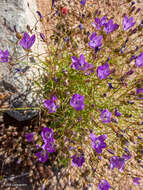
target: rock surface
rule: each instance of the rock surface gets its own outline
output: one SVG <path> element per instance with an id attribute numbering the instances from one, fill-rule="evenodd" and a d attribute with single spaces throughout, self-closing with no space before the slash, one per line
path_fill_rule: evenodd
<path id="1" fill-rule="evenodd" d="M 0 39 L 1 43 L 0 45 L 0 49 L 4 51 L 8 49 L 10 53 L 11 59 L 10 63 L 0 63 L 0 94 L 7 98 L 0 98 L 0 109 L 4 108 L 5 110 L 8 108 L 31 108 L 35 107 L 38 103 L 37 99 L 36 94 L 34 94 L 32 89 L 36 88 L 33 82 L 33 79 L 38 79 L 43 72 L 39 64 L 38 60 L 34 58 L 34 56 L 45 52 L 45 48 L 43 43 L 39 39 L 38 41 L 39 33 L 41 30 L 40 22 L 37 22 L 39 18 L 36 13 L 37 9 L 36 0 L 1 0 L 0 5 L 1 9 L 0 16 Z M 32 52 L 30 52 L 30 56 L 21 57 L 26 54 L 26 53 L 20 45 L 18 39 L 16 37 L 16 33 L 13 29 L 16 24 L 16 30 L 22 34 L 26 31 L 30 36 L 35 33 L 36 39 L 35 43 L 32 47 Z M 38 111 L 33 109 L 29 110 L 8 111 L 8 114 L 18 120 L 21 121 L 29 119 L 36 115 Z M 27 29 L 27 25 L 29 25 L 30 29 L 33 29 L 31 34 Z M 34 26 L 37 21 L 36 27 Z"/>

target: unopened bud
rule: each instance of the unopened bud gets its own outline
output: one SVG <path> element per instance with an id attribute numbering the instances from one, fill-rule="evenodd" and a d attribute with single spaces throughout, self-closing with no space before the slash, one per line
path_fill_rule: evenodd
<path id="1" fill-rule="evenodd" d="M 46 42 L 45 35 L 42 33 L 40 33 L 40 36 L 43 41 Z"/>
<path id="2" fill-rule="evenodd" d="M 136 15 L 139 11 L 140 13 L 141 8 L 138 8 L 136 12 L 135 13 Z"/>
<path id="3" fill-rule="evenodd" d="M 125 74 L 128 75 L 132 75 L 134 72 L 132 69 L 130 70 Z"/>
<path id="4" fill-rule="evenodd" d="M 129 13 L 132 13 L 136 8 L 134 5 Z"/>
<path id="5" fill-rule="evenodd" d="M 20 40 L 21 39 L 23 38 L 23 35 L 19 32 L 16 33 L 16 38 Z"/>

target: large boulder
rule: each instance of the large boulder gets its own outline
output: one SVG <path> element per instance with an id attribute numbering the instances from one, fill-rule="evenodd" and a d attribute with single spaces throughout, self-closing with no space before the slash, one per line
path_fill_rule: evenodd
<path id="1" fill-rule="evenodd" d="M 35 24 L 39 18 L 37 14 L 36 15 L 37 8 L 35 0 L 1 0 L 0 3 L 1 10 L 0 13 L 0 50 L 4 50 L 8 49 L 12 59 L 9 63 L 0 63 L 0 95 L 4 94 L 4 98 L 0 98 L 0 104 L 1 110 L 6 109 L 8 114 L 19 121 L 22 121 L 30 119 L 34 116 L 38 114 L 38 110 L 34 108 L 38 105 L 37 95 L 35 91 L 36 87 L 33 81 L 38 79 L 42 75 L 43 71 L 38 60 L 34 55 L 42 54 L 46 50 L 43 42 L 39 40 L 39 33 L 41 30 L 40 22 L 37 23 L 35 29 Z M 34 44 L 31 49 L 32 51 L 30 56 L 21 57 L 27 53 L 19 44 L 19 42 L 16 37 L 16 33 L 13 26 L 16 26 L 16 30 L 22 34 L 26 31 L 28 32 L 30 36 L 35 33 L 36 37 L 36 40 Z M 34 28 L 31 35 L 27 30 L 27 24 L 31 29 Z M 14 108 L 21 108 L 21 110 L 17 110 Z M 42 59 L 45 57 L 39 57 Z M 11 110 L 8 109 L 11 108 Z"/>

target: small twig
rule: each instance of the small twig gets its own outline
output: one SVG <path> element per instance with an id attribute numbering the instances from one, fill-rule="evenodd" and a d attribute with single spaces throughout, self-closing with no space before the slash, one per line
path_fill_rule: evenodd
<path id="1" fill-rule="evenodd" d="M 40 110 L 40 108 L 38 107 L 27 107 L 23 108 L 0 108 L 0 111 L 11 111 L 24 110 Z"/>

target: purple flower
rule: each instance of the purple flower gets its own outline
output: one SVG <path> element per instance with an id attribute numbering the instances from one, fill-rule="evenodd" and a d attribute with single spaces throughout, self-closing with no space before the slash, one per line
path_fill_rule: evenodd
<path id="1" fill-rule="evenodd" d="M 140 96 L 136 98 L 143 99 L 143 88 L 139 88 L 141 89 L 136 89 L 136 95 L 138 95 Z"/>
<path id="2" fill-rule="evenodd" d="M 79 60 L 76 56 L 72 56 L 72 63 L 71 68 L 75 68 L 77 70 L 84 70 L 85 60 L 85 58 L 83 54 L 81 54 Z"/>
<path id="3" fill-rule="evenodd" d="M 70 105 L 74 108 L 77 110 L 75 111 L 79 111 L 84 109 L 84 100 L 85 96 L 81 96 L 80 94 L 74 94 L 71 99 L 70 101 Z"/>
<path id="4" fill-rule="evenodd" d="M 81 5 L 85 6 L 86 0 L 81 0 L 80 3 Z"/>
<path id="5" fill-rule="evenodd" d="M 72 63 L 71 68 L 75 68 L 77 70 L 81 70 L 85 72 L 86 74 L 90 74 L 90 72 L 93 73 L 94 71 L 95 66 L 91 64 L 89 64 L 89 63 L 85 61 L 85 58 L 83 54 L 81 54 L 79 60 L 76 56 L 72 56 Z"/>
<path id="6" fill-rule="evenodd" d="M 115 115 L 118 117 L 122 115 L 120 112 L 119 113 L 117 108 L 115 108 Z"/>
<path id="7" fill-rule="evenodd" d="M 110 74 L 109 67 L 108 63 L 104 63 L 106 64 L 103 64 L 103 66 L 99 66 L 97 69 L 97 74 L 99 79 L 101 80 L 102 79 L 106 79 Z"/>
<path id="8" fill-rule="evenodd" d="M 106 18 L 107 20 L 106 16 L 105 16 L 101 18 L 101 21 L 99 18 L 95 18 L 95 22 L 91 24 L 95 27 L 96 27 L 97 30 L 101 30 L 101 27 L 104 26 L 105 22 L 106 24 Z"/>
<path id="9" fill-rule="evenodd" d="M 42 138 L 45 143 L 48 142 L 54 142 L 53 135 L 53 130 L 50 128 L 44 127 L 42 132 L 41 133 Z"/>
<path id="10" fill-rule="evenodd" d="M 92 133 L 90 133 L 90 137 L 92 141 L 92 148 L 95 149 L 98 154 L 101 154 L 102 153 L 102 149 L 106 148 L 107 145 L 106 144 L 104 141 L 107 137 L 107 135 L 102 135 L 98 137 Z"/>
<path id="11" fill-rule="evenodd" d="M 102 121 L 105 123 L 109 123 L 111 120 L 112 113 L 109 112 L 108 109 L 106 109 L 102 111 L 100 116 Z"/>
<path id="12" fill-rule="evenodd" d="M 139 185 L 141 183 L 138 181 L 142 179 L 138 177 L 134 177 L 136 178 L 133 178 L 133 181 L 134 185 Z"/>
<path id="13" fill-rule="evenodd" d="M 101 180 L 99 184 L 98 185 L 98 190 L 109 190 L 110 186 L 111 187 L 107 180 Z"/>
<path id="14" fill-rule="evenodd" d="M 116 168 L 118 169 L 122 172 L 125 166 L 125 159 L 118 156 L 114 156 L 110 158 L 110 168 L 112 171 L 115 167 Z"/>
<path id="15" fill-rule="evenodd" d="M 117 28 L 118 30 L 119 25 L 115 23 L 114 25 L 113 23 L 113 19 L 111 19 L 106 23 L 104 25 L 104 30 L 106 33 L 107 34 L 108 34 L 116 30 Z"/>
<path id="16" fill-rule="evenodd" d="M 36 39 L 36 36 L 34 35 L 31 36 L 31 38 L 27 32 L 25 32 L 23 37 L 19 44 L 25 49 L 28 50 L 31 48 L 34 43 Z"/>
<path id="17" fill-rule="evenodd" d="M 70 158 L 72 158 L 72 166 L 78 166 L 80 169 L 85 161 L 85 159 L 83 154 L 79 155 L 75 154 L 77 155 L 74 155 Z"/>
<path id="18" fill-rule="evenodd" d="M 90 38 L 90 42 L 88 43 L 91 48 L 95 49 L 96 48 L 100 48 L 100 47 L 102 44 L 102 42 L 101 42 L 103 38 L 103 36 L 102 35 L 98 36 L 96 36 L 96 33 L 93 33 Z"/>
<path id="19" fill-rule="evenodd" d="M 31 142 L 34 138 L 34 133 L 28 133 L 24 136 L 26 136 L 28 142 Z"/>
<path id="20" fill-rule="evenodd" d="M 3 62 L 8 62 L 9 60 L 9 51 L 8 50 L 4 51 L 0 50 L 0 62 L 5 63 Z"/>
<path id="21" fill-rule="evenodd" d="M 36 153 L 35 152 L 35 156 L 37 156 L 40 162 L 41 161 L 43 163 L 45 163 L 47 161 L 48 157 L 48 152 L 44 150 L 41 151 Z"/>
<path id="22" fill-rule="evenodd" d="M 57 111 L 57 109 L 59 106 L 55 104 L 55 101 L 57 101 L 57 97 L 54 95 L 51 100 L 47 99 L 44 101 L 44 105 L 49 111 L 49 113 L 53 113 Z"/>
<path id="23" fill-rule="evenodd" d="M 49 141 L 45 142 L 45 143 L 42 147 L 42 148 L 50 153 L 51 153 L 55 152 L 54 145 L 54 143 Z"/>
<path id="24" fill-rule="evenodd" d="M 124 16 L 123 23 L 122 21 L 123 30 L 125 30 L 125 31 L 132 27 L 132 25 L 133 27 L 136 22 L 133 22 L 133 17 L 130 17 L 129 20 L 127 16 Z"/>
<path id="25" fill-rule="evenodd" d="M 141 52 L 139 56 L 138 56 L 135 61 L 136 63 L 137 68 L 138 67 L 142 67 L 143 65 L 143 52 Z"/>

